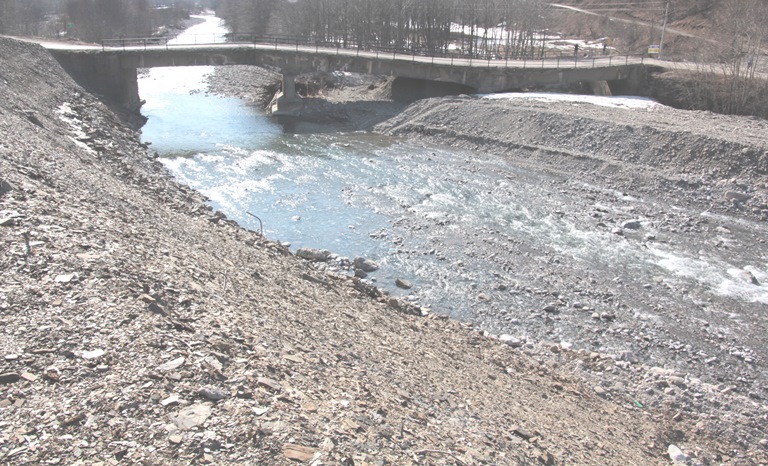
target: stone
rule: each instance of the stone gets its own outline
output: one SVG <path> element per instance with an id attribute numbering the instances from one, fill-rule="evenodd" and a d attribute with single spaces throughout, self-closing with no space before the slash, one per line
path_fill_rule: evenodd
<path id="1" fill-rule="evenodd" d="M 185 357 L 180 357 L 173 360 L 167 362 L 157 367 L 157 371 L 164 372 L 168 372 L 176 369 L 183 365 L 185 361 Z"/>
<path id="2" fill-rule="evenodd" d="M 33 374 L 29 372 L 24 372 L 20 374 L 20 377 L 30 382 L 35 382 L 38 378 L 38 376 Z"/>
<path id="3" fill-rule="evenodd" d="M 209 386 L 205 386 L 198 391 L 199 395 L 210 400 L 214 401 L 218 401 L 226 398 L 230 395 L 225 390 L 215 387 Z"/>
<path id="4" fill-rule="evenodd" d="M 602 398 L 606 398 L 608 393 L 607 392 L 606 390 L 599 386 L 595 386 L 594 389 L 595 393 Z"/>
<path id="5" fill-rule="evenodd" d="M 172 395 L 160 401 L 161 406 L 169 406 L 173 404 L 177 404 L 180 400 L 178 396 L 174 395 Z"/>
<path id="6" fill-rule="evenodd" d="M 260 377 L 256 380 L 258 385 L 269 389 L 272 391 L 277 392 L 282 389 L 281 385 L 276 381 L 265 377 Z"/>
<path id="7" fill-rule="evenodd" d="M 558 311 L 558 307 L 557 303 L 551 303 L 546 306 L 545 306 L 543 310 L 548 313 L 555 313 Z"/>
<path id="8" fill-rule="evenodd" d="M 354 258 L 353 263 L 354 269 L 359 269 L 365 272 L 371 272 L 375 271 L 379 269 L 379 265 L 371 260 L 359 256 Z"/>
<path id="9" fill-rule="evenodd" d="M 55 277 L 54 281 L 60 283 L 68 283 L 72 281 L 77 281 L 78 277 L 78 273 L 70 273 L 66 274 L 61 274 Z"/>
<path id="10" fill-rule="evenodd" d="M 748 201 L 751 197 L 750 195 L 743 193 L 735 191 L 726 191 L 725 195 L 725 199 L 729 200 L 736 203 L 742 203 Z"/>
<path id="11" fill-rule="evenodd" d="M 542 452 L 538 458 L 539 463 L 540 463 L 546 466 L 553 466 L 555 463 L 555 459 L 553 455 L 551 453 L 547 452 Z"/>
<path id="12" fill-rule="evenodd" d="M 289 459 L 298 461 L 303 462 L 307 462 L 312 460 L 317 452 L 315 448 L 308 447 L 296 444 L 286 443 L 283 448 L 283 452 L 285 457 Z"/>
<path id="13" fill-rule="evenodd" d="M 334 442 L 330 438 L 326 437 L 321 444 L 321 448 L 323 451 L 330 452 L 334 450 L 335 446 Z"/>
<path id="14" fill-rule="evenodd" d="M 682 388 L 685 388 L 685 379 L 681 377 L 677 376 L 671 376 L 667 378 L 667 382 L 670 384 L 675 385 Z"/>
<path id="15" fill-rule="evenodd" d="M 737 270 L 732 272 L 731 272 L 734 277 L 744 282 L 749 283 L 753 285 L 760 286 L 760 283 L 754 275 L 750 271 L 746 270 Z"/>
<path id="16" fill-rule="evenodd" d="M 183 439 L 183 437 L 179 435 L 172 435 L 168 437 L 168 441 L 173 444 L 175 444 L 177 445 L 182 443 Z"/>
<path id="17" fill-rule="evenodd" d="M 523 428 L 515 426 L 512 430 L 513 434 L 525 440 L 528 440 L 534 437 L 534 434 L 527 430 Z"/>
<path id="18" fill-rule="evenodd" d="M 171 417 L 172 422 L 179 428 L 183 430 L 189 430 L 201 425 L 211 416 L 211 403 L 202 403 L 187 407 L 181 410 L 175 415 Z"/>
<path id="19" fill-rule="evenodd" d="M 270 408 L 266 407 L 254 407 L 253 406 L 252 411 L 256 416 L 260 416 L 270 411 Z"/>
<path id="20" fill-rule="evenodd" d="M 688 455 L 684 454 L 680 448 L 672 444 L 670 444 L 668 448 L 668 452 L 670 459 L 674 462 L 686 462 L 688 459 Z"/>
<path id="21" fill-rule="evenodd" d="M 5 384 L 14 383 L 18 381 L 21 377 L 20 374 L 13 372 L 10 372 L 6 373 L 0 374 L 0 384 Z"/>
<path id="22" fill-rule="evenodd" d="M 612 229 L 612 234 L 619 236 L 623 236 L 624 232 L 622 228 L 617 227 Z"/>
<path id="23" fill-rule="evenodd" d="M 636 230 L 641 228 L 642 224 L 640 220 L 629 220 L 622 223 L 622 227 L 623 229 Z"/>
<path id="24" fill-rule="evenodd" d="M 0 196 L 2 196 L 14 190 L 14 186 L 5 180 L 0 179 Z"/>
<path id="25" fill-rule="evenodd" d="M 296 256 L 300 257 L 307 260 L 318 262 L 324 262 L 328 260 L 331 254 L 330 251 L 311 248 L 301 247 L 296 252 Z"/>
<path id="26" fill-rule="evenodd" d="M 88 360 L 92 359 L 96 359 L 102 356 L 106 353 L 105 350 L 101 349 L 93 349 L 95 350 L 87 351 L 83 351 L 81 355 L 82 358 Z"/>
<path id="27" fill-rule="evenodd" d="M 395 282 L 396 286 L 403 289 L 411 289 L 412 287 L 412 283 L 407 280 L 401 279 L 399 278 L 395 280 Z"/>
<path id="28" fill-rule="evenodd" d="M 517 338 L 507 334 L 502 334 L 499 338 L 500 341 L 505 344 L 513 348 L 523 347 L 523 341 Z"/>

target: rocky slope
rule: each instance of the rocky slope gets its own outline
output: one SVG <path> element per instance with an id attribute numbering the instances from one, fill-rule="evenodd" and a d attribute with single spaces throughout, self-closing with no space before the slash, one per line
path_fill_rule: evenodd
<path id="1" fill-rule="evenodd" d="M 276 243 L 239 227 L 206 207 L 200 195 L 174 182 L 113 112 L 77 86 L 40 47 L 0 38 L 0 238 L 3 245 L 0 264 L 0 462 L 6 464 L 456 464 L 669 464 L 670 456 L 696 464 L 757 464 L 767 462 L 764 436 L 754 427 L 741 429 L 742 416 L 765 420 L 765 408 L 734 392 L 701 385 L 688 393 L 720 408 L 708 423 L 672 406 L 649 408 L 627 399 L 610 399 L 604 390 L 578 378 L 567 368 L 576 363 L 610 373 L 629 363 L 605 355 L 535 346 L 519 349 L 431 311 L 417 317 L 399 311 L 400 304 L 355 280 L 323 275 Z M 635 368 L 660 385 L 680 386 L 682 375 L 637 364 Z"/>

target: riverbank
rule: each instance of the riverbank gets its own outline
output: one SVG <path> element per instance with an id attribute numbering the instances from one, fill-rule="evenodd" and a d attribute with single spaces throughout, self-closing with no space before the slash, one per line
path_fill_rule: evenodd
<path id="1" fill-rule="evenodd" d="M 670 452 L 704 464 L 757 464 L 765 462 L 764 404 L 740 390 L 700 382 L 685 374 L 608 355 L 538 343 L 503 342 L 433 312 L 422 318 L 398 312 L 387 297 L 373 298 L 359 281 L 322 274 L 275 242 L 243 229 L 207 208 L 201 195 L 173 181 L 162 166 L 108 108 L 77 86 L 42 48 L 0 38 L 0 120 L 0 237 L 5 245 L 0 270 L 0 354 L 0 461 L 10 463 L 112 464 L 118 462 L 154 464 L 521 464 L 669 464 Z M 650 406 L 622 395 L 616 383 L 607 388 L 582 379 L 578 367 L 624 379 L 627 372 L 678 392 L 668 405 Z M 713 414 L 692 412 L 685 403 L 689 399 L 710 405 Z"/>

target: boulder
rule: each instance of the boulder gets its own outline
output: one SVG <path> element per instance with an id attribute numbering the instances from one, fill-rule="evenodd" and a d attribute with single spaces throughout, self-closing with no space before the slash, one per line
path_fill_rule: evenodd
<path id="1" fill-rule="evenodd" d="M 371 272 L 375 271 L 379 269 L 379 265 L 371 260 L 363 258 L 358 256 L 354 258 L 353 264 L 355 269 L 359 269 L 365 272 Z"/>
<path id="2" fill-rule="evenodd" d="M 331 254 L 330 251 L 317 249 L 313 248 L 299 248 L 296 252 L 297 256 L 307 260 L 318 262 L 324 262 L 328 260 Z"/>

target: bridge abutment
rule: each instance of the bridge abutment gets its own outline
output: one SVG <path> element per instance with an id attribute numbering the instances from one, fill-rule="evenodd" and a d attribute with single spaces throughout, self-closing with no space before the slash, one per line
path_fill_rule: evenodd
<path id="1" fill-rule="evenodd" d="M 84 88 L 90 92 L 101 95 L 112 101 L 117 102 L 129 110 L 138 111 L 141 105 L 138 89 L 137 69 L 133 67 L 123 67 L 120 58 L 114 55 L 63 51 L 51 51 L 53 56 L 74 80 Z"/>

